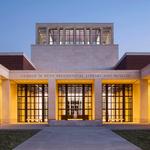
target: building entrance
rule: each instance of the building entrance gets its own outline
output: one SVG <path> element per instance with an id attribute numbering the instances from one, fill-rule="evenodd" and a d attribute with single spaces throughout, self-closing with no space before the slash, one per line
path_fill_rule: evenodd
<path id="1" fill-rule="evenodd" d="M 58 84 L 58 119 L 61 120 L 91 120 L 92 118 L 92 85 L 90 84 Z"/>

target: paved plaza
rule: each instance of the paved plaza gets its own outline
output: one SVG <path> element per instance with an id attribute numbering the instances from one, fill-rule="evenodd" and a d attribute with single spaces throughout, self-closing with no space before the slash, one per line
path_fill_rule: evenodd
<path id="1" fill-rule="evenodd" d="M 141 149 L 122 138 L 111 131 L 111 130 L 104 127 L 47 127 L 20 145 L 13 150 L 141 150 Z"/>

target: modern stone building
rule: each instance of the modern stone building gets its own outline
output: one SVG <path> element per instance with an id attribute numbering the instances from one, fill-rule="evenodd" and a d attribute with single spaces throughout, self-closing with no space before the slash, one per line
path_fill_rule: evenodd
<path id="1" fill-rule="evenodd" d="M 38 23 L 36 26 L 36 39 L 35 44 L 31 45 L 31 61 L 22 53 L 0 53 L 0 123 L 3 124 L 46 123 L 44 124 L 58 123 L 63 122 L 60 120 L 66 120 L 67 123 L 71 120 L 81 120 L 82 123 L 86 120 L 91 120 L 88 122 L 110 123 L 114 122 L 119 123 L 150 123 L 150 53 L 127 53 L 118 61 L 118 45 L 114 43 L 113 24 L 109 23 Z"/>

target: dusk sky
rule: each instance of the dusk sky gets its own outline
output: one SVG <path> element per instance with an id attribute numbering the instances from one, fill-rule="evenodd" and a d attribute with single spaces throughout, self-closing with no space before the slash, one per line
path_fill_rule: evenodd
<path id="1" fill-rule="evenodd" d="M 0 52 L 18 52 L 23 52 L 30 57 L 31 44 L 35 44 L 35 23 L 40 22 L 44 23 L 45 22 L 82 22 L 114 23 L 114 34 L 115 44 L 119 44 L 119 54 L 120 58 L 125 52 L 150 52 L 150 0 L 0 0 Z"/>

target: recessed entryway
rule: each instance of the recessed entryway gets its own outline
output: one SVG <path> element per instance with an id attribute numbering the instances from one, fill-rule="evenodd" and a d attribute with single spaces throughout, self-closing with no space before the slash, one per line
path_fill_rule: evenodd
<path id="1" fill-rule="evenodd" d="M 91 120 L 92 118 L 92 84 L 58 84 L 58 119 L 61 120 Z"/>

